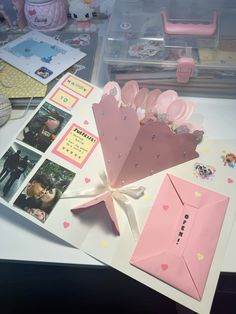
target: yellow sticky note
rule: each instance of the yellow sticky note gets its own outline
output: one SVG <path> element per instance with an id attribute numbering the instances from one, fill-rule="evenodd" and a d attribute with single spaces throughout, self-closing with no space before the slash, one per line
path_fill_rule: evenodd
<path id="1" fill-rule="evenodd" d="M 85 98 L 90 94 L 93 88 L 93 86 L 92 86 L 87 83 L 83 81 L 78 78 L 73 77 L 75 76 L 69 75 L 62 83 L 62 85 Z"/>
<path id="2" fill-rule="evenodd" d="M 98 137 L 95 135 L 76 124 L 73 124 L 68 130 L 60 141 L 53 150 L 53 152 L 62 158 L 81 168 L 82 168 L 91 154 L 95 148 L 99 141 Z"/>
<path id="3" fill-rule="evenodd" d="M 74 106 L 75 104 L 79 99 L 71 94 L 60 88 L 59 87 L 51 97 L 50 100 L 51 100 L 57 104 L 61 106 L 66 108 L 70 108 Z"/>

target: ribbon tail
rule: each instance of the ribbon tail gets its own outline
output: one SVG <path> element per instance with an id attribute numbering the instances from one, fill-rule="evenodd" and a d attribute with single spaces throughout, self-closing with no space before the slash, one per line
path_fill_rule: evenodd
<path id="1" fill-rule="evenodd" d="M 119 192 L 123 194 L 125 194 L 135 199 L 139 199 L 140 197 L 144 195 L 145 189 L 145 187 L 139 186 L 135 187 L 134 185 L 133 187 L 123 188 L 118 189 L 118 193 Z"/>
<path id="2" fill-rule="evenodd" d="M 133 208 L 131 205 L 132 204 L 128 204 L 125 209 L 126 215 L 128 219 L 131 230 L 135 240 L 137 240 L 138 239 L 140 235 L 140 231 L 139 229 L 137 220 L 134 209 Z"/>
<path id="3" fill-rule="evenodd" d="M 121 206 L 123 208 L 128 220 L 134 239 L 136 240 L 139 238 L 140 234 L 140 232 L 135 212 L 131 204 L 127 198 L 119 193 L 113 193 L 113 196 L 115 199 Z"/>

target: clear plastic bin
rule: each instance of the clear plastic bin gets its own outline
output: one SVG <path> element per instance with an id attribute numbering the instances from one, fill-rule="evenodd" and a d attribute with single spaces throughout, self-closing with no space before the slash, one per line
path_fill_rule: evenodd
<path id="1" fill-rule="evenodd" d="M 214 95 L 233 98 L 236 94 L 236 1 L 222 0 L 148 0 L 117 0 L 109 23 L 104 52 L 104 62 L 108 64 L 110 79 L 118 81 L 122 86 L 127 80 L 135 79 L 142 85 L 150 88 L 158 86 L 163 89 L 173 88 L 184 94 L 191 94 Z"/>

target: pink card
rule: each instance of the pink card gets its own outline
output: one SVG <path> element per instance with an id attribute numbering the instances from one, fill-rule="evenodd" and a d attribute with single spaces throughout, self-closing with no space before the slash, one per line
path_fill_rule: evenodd
<path id="1" fill-rule="evenodd" d="M 131 264 L 169 284 L 198 300 L 201 300 L 219 237 L 225 214 L 228 204 L 229 198 L 221 194 L 209 190 L 181 179 L 172 175 L 166 175 L 158 195 L 155 201 L 150 214 L 134 252 L 130 261 Z"/>

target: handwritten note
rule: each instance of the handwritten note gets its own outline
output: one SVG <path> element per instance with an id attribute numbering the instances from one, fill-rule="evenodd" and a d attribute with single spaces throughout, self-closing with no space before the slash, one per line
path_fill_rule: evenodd
<path id="1" fill-rule="evenodd" d="M 53 150 L 53 152 L 62 158 L 72 163 L 80 168 L 82 168 L 95 148 L 99 141 L 98 137 L 74 123 L 68 130 L 60 141 Z"/>

